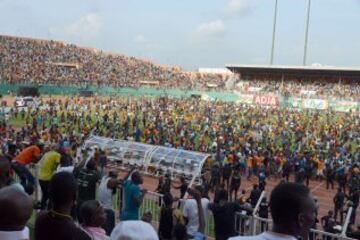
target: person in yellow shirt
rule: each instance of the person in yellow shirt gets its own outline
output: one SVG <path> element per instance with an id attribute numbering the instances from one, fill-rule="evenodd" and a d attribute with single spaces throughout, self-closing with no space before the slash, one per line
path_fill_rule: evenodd
<path id="1" fill-rule="evenodd" d="M 321 180 L 322 180 L 322 179 L 324 175 L 324 162 L 322 160 L 318 159 L 317 160 L 317 178 Z"/>
<path id="2" fill-rule="evenodd" d="M 38 176 L 40 186 L 42 191 L 41 208 L 43 211 L 46 207 L 48 199 L 48 188 L 50 181 L 52 178 L 58 165 L 59 165 L 61 157 L 61 154 L 54 150 L 48 151 L 50 152 L 45 153 L 40 162 L 39 178 Z"/>

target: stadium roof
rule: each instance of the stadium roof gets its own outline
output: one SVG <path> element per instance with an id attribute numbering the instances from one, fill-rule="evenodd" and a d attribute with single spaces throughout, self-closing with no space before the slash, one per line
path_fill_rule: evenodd
<path id="1" fill-rule="evenodd" d="M 358 77 L 360 78 L 360 68 L 331 67 L 329 66 L 294 66 L 272 65 L 245 65 L 231 64 L 227 64 L 226 67 L 233 72 L 242 73 L 264 73 L 283 74 L 287 75 L 288 74 L 312 75 L 329 75 Z"/>

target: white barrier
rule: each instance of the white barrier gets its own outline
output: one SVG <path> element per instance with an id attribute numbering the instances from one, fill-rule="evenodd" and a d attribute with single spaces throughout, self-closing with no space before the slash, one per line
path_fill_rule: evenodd
<path id="1" fill-rule="evenodd" d="M 261 218 L 257 216 L 251 216 L 241 213 L 236 213 L 236 232 L 240 235 L 245 236 L 252 235 L 256 235 L 268 230 L 271 230 L 272 226 L 272 219 L 267 219 Z M 347 237 L 338 233 L 331 233 L 323 231 L 316 229 L 310 229 L 309 240 L 319 240 L 317 239 L 326 240 L 355 240 Z M 256 228 L 252 228 L 251 226 L 256 226 Z"/>

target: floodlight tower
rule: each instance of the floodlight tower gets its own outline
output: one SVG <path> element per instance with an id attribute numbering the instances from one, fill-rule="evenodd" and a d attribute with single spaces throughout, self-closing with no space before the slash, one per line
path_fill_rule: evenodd
<path id="1" fill-rule="evenodd" d="M 275 0 L 274 18 L 273 25 L 272 43 L 272 44 L 270 60 L 270 65 L 273 65 L 274 56 L 275 40 L 276 30 L 277 16 L 278 0 Z"/>
<path id="2" fill-rule="evenodd" d="M 306 21 L 305 38 L 304 49 L 303 62 L 303 66 L 306 66 L 307 54 L 308 37 L 309 28 L 310 18 L 310 12 L 311 4 L 311 0 L 308 0 L 307 9 L 307 17 Z"/>

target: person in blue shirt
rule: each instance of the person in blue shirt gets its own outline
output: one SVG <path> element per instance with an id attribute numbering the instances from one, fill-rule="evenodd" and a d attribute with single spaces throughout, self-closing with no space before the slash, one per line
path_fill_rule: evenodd
<path id="1" fill-rule="evenodd" d="M 131 220 L 139 220 L 139 210 L 141 205 L 143 201 L 143 199 L 147 191 L 148 190 L 144 189 L 141 190 L 139 186 L 143 183 L 143 178 L 139 171 L 134 171 L 134 169 L 132 169 L 126 177 L 123 182 L 124 200 L 125 200 L 124 207 L 121 213 L 120 217 L 122 221 Z M 131 179 L 129 179 L 130 173 L 131 175 Z"/>

